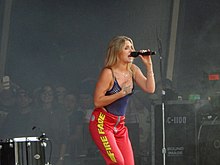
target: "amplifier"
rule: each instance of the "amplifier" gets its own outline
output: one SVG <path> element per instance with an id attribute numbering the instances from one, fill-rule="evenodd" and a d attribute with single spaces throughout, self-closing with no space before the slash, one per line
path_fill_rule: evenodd
<path id="1" fill-rule="evenodd" d="M 164 104 L 165 138 L 165 147 L 166 151 L 165 158 L 166 165 L 172 165 L 176 164 L 181 165 L 196 165 L 196 114 L 194 109 L 194 105 L 192 102 L 184 101 L 169 101 Z M 163 155 L 162 151 L 163 147 L 163 128 L 162 111 L 162 107 L 161 103 L 157 103 L 152 106 L 151 111 L 151 140 L 152 138 L 151 154 L 152 160 L 151 158 L 152 165 L 163 164 Z"/>
<path id="2" fill-rule="evenodd" d="M 219 165 L 220 163 L 220 123 L 217 119 L 217 121 L 206 121 L 201 125 L 199 130 L 198 133 L 198 165 Z"/>

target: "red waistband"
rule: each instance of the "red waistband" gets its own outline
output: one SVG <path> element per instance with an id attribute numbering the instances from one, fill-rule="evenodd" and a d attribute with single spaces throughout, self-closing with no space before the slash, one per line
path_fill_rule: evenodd
<path id="1" fill-rule="evenodd" d="M 120 117 L 120 121 L 124 121 L 125 120 L 125 116 L 118 116 L 112 114 L 108 112 L 102 108 L 95 108 L 94 111 L 94 113 L 98 112 L 99 113 L 100 112 L 106 116 L 107 118 L 112 120 L 117 121 L 119 117 Z"/>

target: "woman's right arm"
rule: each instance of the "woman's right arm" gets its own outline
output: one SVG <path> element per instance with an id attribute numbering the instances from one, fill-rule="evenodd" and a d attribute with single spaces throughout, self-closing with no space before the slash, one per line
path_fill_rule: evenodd
<path id="1" fill-rule="evenodd" d="M 113 102 L 122 97 L 126 95 L 125 94 L 123 91 L 121 91 L 115 94 L 111 95 L 105 96 L 106 92 L 112 87 L 114 80 L 113 81 L 112 71 L 110 69 L 106 68 L 104 68 L 100 74 L 99 79 L 98 79 L 94 93 L 94 104 L 96 108 L 100 108 L 112 103 Z"/>

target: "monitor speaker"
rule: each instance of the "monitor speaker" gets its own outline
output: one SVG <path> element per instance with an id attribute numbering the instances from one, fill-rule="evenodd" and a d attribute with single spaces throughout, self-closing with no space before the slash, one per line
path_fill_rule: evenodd
<path id="1" fill-rule="evenodd" d="M 198 134 L 198 164 L 201 165 L 219 165 L 220 163 L 220 124 L 219 122 L 215 122 L 209 121 L 203 123 L 200 128 L 201 128 Z"/>
<path id="2" fill-rule="evenodd" d="M 164 104 L 164 108 L 165 116 L 164 114 L 165 132 L 165 147 L 166 151 L 165 158 L 166 165 L 172 165 L 176 164 L 181 165 L 196 165 L 196 135 L 196 117 L 195 113 L 194 106 L 191 102 L 179 101 L 169 101 Z M 153 165 L 163 164 L 163 155 L 162 151 L 163 147 L 163 131 L 162 104 L 160 103 L 156 104 L 152 106 L 151 111 L 151 136 L 152 140 L 151 153 L 152 160 L 151 161 Z"/>

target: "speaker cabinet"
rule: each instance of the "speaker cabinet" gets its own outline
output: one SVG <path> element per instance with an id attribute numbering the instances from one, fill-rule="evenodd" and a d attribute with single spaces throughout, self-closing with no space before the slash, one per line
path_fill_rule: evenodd
<path id="1" fill-rule="evenodd" d="M 198 134 L 198 165 L 219 165 L 220 163 L 220 124 L 219 122 L 215 123 L 217 122 L 208 121 L 203 123 L 200 128 L 201 128 Z"/>
<path id="2" fill-rule="evenodd" d="M 172 165 L 176 164 L 181 165 L 195 165 L 196 163 L 196 117 L 194 109 L 194 105 L 190 102 L 184 101 L 169 101 L 164 104 L 165 138 L 165 147 L 166 151 L 165 158 L 166 165 Z M 162 115 L 163 109 L 161 103 L 157 103 L 151 107 L 151 130 L 152 145 L 151 147 L 152 165 L 156 165 L 163 164 L 163 155 L 162 151 L 163 147 L 163 119 Z"/>

